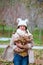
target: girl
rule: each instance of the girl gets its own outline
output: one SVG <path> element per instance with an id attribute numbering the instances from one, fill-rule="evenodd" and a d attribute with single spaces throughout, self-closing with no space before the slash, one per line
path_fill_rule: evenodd
<path id="1" fill-rule="evenodd" d="M 22 20 L 19 18 L 16 20 L 18 21 L 18 25 L 17 28 L 18 28 L 15 34 L 12 35 L 12 38 L 10 44 L 12 47 L 15 53 L 14 54 L 14 60 L 13 58 L 14 65 L 28 65 L 29 62 L 27 61 L 29 60 L 28 57 L 28 49 L 30 49 L 33 45 L 32 41 L 33 39 L 32 34 L 28 31 L 26 22 L 29 20 L 25 19 L 27 20 Z M 26 42 L 27 43 L 24 43 L 22 38 L 25 38 Z M 20 41 L 20 39 L 21 39 L 21 40 Z M 21 41 L 23 42 L 20 42 Z M 31 43 L 30 44 L 30 42 L 31 42 Z"/>

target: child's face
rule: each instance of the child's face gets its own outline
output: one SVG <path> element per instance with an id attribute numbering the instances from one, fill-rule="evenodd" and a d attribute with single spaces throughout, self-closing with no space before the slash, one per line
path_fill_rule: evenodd
<path id="1" fill-rule="evenodd" d="M 22 25 L 18 28 L 22 30 L 26 30 L 26 27 Z"/>

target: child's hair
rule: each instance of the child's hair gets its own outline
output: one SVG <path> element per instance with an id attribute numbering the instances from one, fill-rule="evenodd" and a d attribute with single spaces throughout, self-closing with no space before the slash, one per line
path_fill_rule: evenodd
<path id="1" fill-rule="evenodd" d="M 27 30 L 27 27 L 25 25 L 25 30 Z M 17 28 L 18 29 L 20 26 L 17 27 Z"/>

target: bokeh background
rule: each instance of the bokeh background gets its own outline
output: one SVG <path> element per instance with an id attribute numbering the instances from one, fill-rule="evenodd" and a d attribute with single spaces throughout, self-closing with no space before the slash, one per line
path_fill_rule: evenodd
<path id="1" fill-rule="evenodd" d="M 10 43 L 10 39 L 9 38 L 11 38 L 12 35 L 12 33 L 15 33 L 16 30 L 17 29 L 17 21 L 16 20 L 17 20 L 17 18 L 19 18 L 19 17 L 23 19 L 27 18 L 30 21 L 28 22 L 28 28 L 30 32 L 33 34 L 33 39 L 34 39 L 34 45 L 37 45 L 37 46 L 43 46 L 43 0 L 0 0 L 0 45 L 4 45 L 5 44 L 5 45 L 8 45 Z M 35 57 L 36 59 L 35 59 L 36 61 L 35 64 L 32 65 L 43 65 L 43 50 L 34 50 L 35 53 Z M 3 48 L 0 48 L 0 57 L 2 55 L 4 49 Z M 0 65 L 5 65 L 0 62 Z M 6 40 L 6 38 L 9 39 L 9 40 Z M 6 65 L 6 64 L 5 64 Z M 12 64 L 11 64 L 12 65 Z"/>

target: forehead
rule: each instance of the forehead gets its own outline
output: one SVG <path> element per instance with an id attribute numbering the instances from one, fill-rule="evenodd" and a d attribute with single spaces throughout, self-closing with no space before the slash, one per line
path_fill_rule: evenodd
<path id="1" fill-rule="evenodd" d="M 21 25 L 18 27 L 27 27 L 25 25 Z"/>

